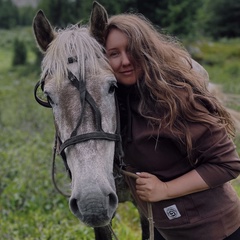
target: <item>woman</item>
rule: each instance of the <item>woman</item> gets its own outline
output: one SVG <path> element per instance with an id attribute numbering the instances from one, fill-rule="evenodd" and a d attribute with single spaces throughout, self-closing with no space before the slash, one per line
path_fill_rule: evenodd
<path id="1" fill-rule="evenodd" d="M 191 58 L 175 39 L 160 34 L 144 16 L 129 14 L 112 16 L 105 24 L 104 34 L 106 54 L 118 82 L 117 94 L 119 101 L 125 157 L 124 161 L 127 165 L 127 169 L 138 174 L 139 178 L 136 180 L 129 178 L 127 180 L 133 195 L 142 211 L 147 217 L 146 202 L 152 202 L 154 222 L 155 228 L 160 232 L 164 239 L 173 240 L 209 239 L 213 240 L 232 239 L 240 239 L 240 203 L 238 197 L 229 182 L 238 176 L 240 171 L 240 161 L 233 142 L 230 138 L 234 136 L 234 127 L 230 116 L 219 102 L 208 92 L 204 75 L 193 68 Z"/>

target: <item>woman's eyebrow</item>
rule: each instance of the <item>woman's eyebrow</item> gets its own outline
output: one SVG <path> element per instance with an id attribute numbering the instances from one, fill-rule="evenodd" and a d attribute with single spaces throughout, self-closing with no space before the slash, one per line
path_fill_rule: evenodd
<path id="1" fill-rule="evenodd" d="M 117 48 L 115 47 L 111 47 L 113 48 L 108 48 L 110 49 L 106 48 L 107 51 L 117 50 Z"/>

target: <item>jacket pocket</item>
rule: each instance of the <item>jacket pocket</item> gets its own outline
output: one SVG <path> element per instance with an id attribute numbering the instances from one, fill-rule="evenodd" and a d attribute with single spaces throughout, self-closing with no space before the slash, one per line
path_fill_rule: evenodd
<path id="1" fill-rule="evenodd" d="M 152 203 L 153 215 L 155 226 L 161 228 L 172 228 L 190 223 L 192 219 L 192 218 L 197 219 L 199 219 L 199 214 L 190 196 L 187 196 L 183 197 L 169 200 L 165 200 L 160 202 L 154 203 Z"/>

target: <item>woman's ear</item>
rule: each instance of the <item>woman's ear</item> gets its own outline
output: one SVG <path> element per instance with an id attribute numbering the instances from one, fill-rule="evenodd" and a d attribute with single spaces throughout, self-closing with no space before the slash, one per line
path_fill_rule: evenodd
<path id="1" fill-rule="evenodd" d="M 99 2 L 94 1 L 90 18 L 90 33 L 99 43 L 103 45 L 104 43 L 104 39 L 105 31 L 107 26 L 108 20 L 108 16 L 107 12 L 103 6 L 98 3 Z"/>

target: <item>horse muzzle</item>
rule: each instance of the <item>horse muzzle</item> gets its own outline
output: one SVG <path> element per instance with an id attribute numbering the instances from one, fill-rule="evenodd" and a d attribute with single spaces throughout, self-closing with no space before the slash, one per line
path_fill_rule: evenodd
<path id="1" fill-rule="evenodd" d="M 84 223 L 89 226 L 92 227 L 102 227 L 108 225 L 113 217 L 114 214 L 116 210 L 118 203 L 118 198 L 115 192 L 113 191 L 107 195 L 101 194 L 90 194 L 85 196 L 87 197 L 83 197 L 79 198 L 71 196 L 69 203 L 70 208 L 73 214 Z"/>

